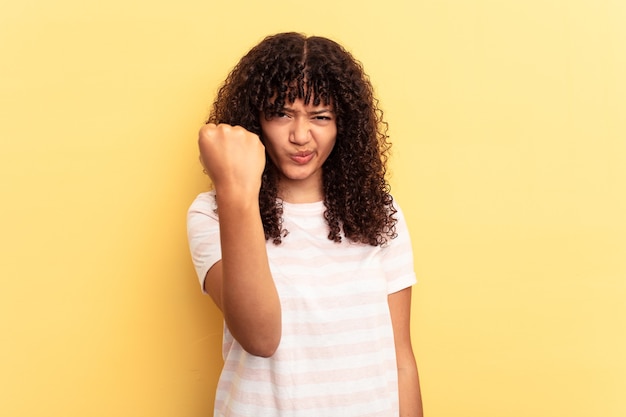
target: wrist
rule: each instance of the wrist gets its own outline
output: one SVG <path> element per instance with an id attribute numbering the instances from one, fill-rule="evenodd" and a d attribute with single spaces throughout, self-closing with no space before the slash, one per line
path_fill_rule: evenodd
<path id="1" fill-rule="evenodd" d="M 240 189 L 216 189 L 215 192 L 218 209 L 222 208 L 224 211 L 233 212 L 238 212 L 250 210 L 259 210 L 259 192 L 246 192 Z"/>

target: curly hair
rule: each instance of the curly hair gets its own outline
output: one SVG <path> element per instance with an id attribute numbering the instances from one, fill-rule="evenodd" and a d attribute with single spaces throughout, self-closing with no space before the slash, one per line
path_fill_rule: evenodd
<path id="1" fill-rule="evenodd" d="M 292 103 L 298 98 L 315 105 L 332 103 L 336 116 L 337 132 L 335 146 L 322 168 L 325 212 L 324 216 L 329 228 L 328 239 L 339 243 L 343 236 L 351 241 L 375 246 L 382 245 L 396 237 L 396 212 L 386 177 L 386 166 L 391 145 L 387 135 L 387 125 L 373 93 L 373 88 L 360 63 L 338 43 L 323 37 L 307 37 L 298 33 L 281 33 L 266 38 L 247 53 L 232 70 L 219 90 L 207 123 L 239 125 L 256 134 L 264 141 L 260 120 L 261 114 L 274 114 L 282 110 L 286 103 Z M 266 240 L 272 239 L 274 244 L 280 244 L 287 233 L 282 222 L 283 206 L 278 194 L 278 170 L 267 154 L 259 198 L 261 216 Z"/>

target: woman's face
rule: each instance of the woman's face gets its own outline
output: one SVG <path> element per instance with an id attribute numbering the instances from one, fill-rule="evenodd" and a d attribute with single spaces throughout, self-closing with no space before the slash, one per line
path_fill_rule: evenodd
<path id="1" fill-rule="evenodd" d="M 287 103 L 282 110 L 276 114 L 267 116 L 262 114 L 260 118 L 263 138 L 267 153 L 280 172 L 279 188 L 282 198 L 289 202 L 290 198 L 298 200 L 293 202 L 311 202 L 323 199 L 322 182 L 322 166 L 330 154 L 335 144 L 337 131 L 335 114 L 331 105 L 320 104 L 316 106 L 312 104 L 312 100 L 306 105 L 302 99 L 296 99 L 295 103 Z"/>

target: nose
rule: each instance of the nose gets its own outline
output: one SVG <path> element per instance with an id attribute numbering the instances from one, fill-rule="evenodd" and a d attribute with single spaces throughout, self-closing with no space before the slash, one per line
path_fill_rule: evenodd
<path id="1" fill-rule="evenodd" d="M 308 119 L 304 117 L 296 117 L 292 124 L 292 128 L 290 134 L 290 142 L 291 142 L 297 145 L 303 145 L 307 143 L 310 139 L 310 127 Z"/>

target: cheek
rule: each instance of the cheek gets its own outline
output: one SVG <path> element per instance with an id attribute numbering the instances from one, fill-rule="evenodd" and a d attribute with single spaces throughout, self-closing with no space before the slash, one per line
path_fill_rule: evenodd
<path id="1" fill-rule="evenodd" d="M 271 160 L 275 163 L 273 164 L 277 164 L 276 151 L 276 149 L 271 141 L 267 140 L 265 140 L 265 149 L 266 153 Z"/>
<path id="2" fill-rule="evenodd" d="M 271 152 L 276 148 L 275 143 L 275 135 L 272 130 L 267 128 L 261 124 L 261 140 L 266 149 L 266 150 L 269 154 Z"/>
<path id="3" fill-rule="evenodd" d="M 330 154 L 333 150 L 334 149 L 336 144 L 336 140 L 334 138 L 333 140 L 329 142 L 328 147 L 328 154 Z"/>
<path id="4" fill-rule="evenodd" d="M 328 153 L 329 153 L 333 150 L 336 145 L 337 138 L 337 134 L 336 129 L 329 135 L 328 144 L 327 143 L 328 148 Z"/>

